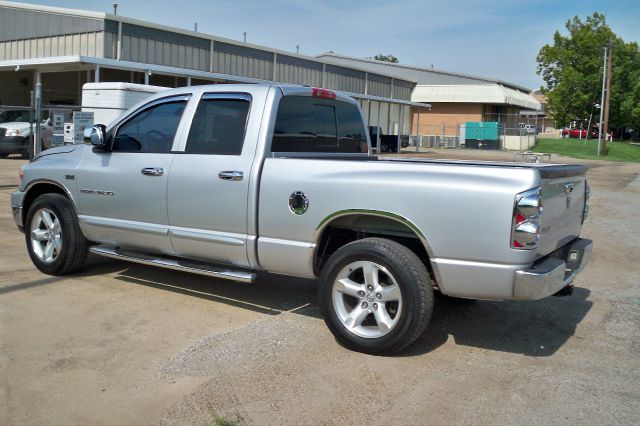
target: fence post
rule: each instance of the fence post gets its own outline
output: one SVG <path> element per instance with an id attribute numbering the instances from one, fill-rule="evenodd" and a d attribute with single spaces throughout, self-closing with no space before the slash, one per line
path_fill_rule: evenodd
<path id="1" fill-rule="evenodd" d="M 41 152 L 41 146 L 40 142 L 41 138 L 42 107 L 42 92 L 41 75 L 39 71 L 36 71 L 36 77 L 35 100 L 35 127 L 34 150 L 35 156 Z"/>
<path id="2" fill-rule="evenodd" d="M 416 148 L 416 152 L 420 152 L 421 139 L 420 136 L 420 130 L 419 126 L 420 122 L 420 111 L 418 108 L 417 112 L 417 116 L 416 133 L 417 139 Z"/>

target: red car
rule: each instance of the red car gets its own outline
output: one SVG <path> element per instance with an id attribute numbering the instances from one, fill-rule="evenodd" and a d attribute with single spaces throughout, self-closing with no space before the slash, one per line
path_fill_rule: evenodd
<path id="1" fill-rule="evenodd" d="M 587 129 L 575 129 L 563 129 L 561 133 L 561 138 L 587 138 Z M 590 139 L 597 139 L 599 133 L 597 129 L 593 127 L 588 134 Z"/>

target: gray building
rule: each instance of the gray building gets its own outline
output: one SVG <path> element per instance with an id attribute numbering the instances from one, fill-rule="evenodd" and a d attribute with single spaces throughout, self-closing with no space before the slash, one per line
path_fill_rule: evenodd
<path id="1" fill-rule="evenodd" d="M 249 83 L 276 82 L 321 87 L 346 92 L 359 99 L 370 125 L 379 125 L 388 133 L 408 133 L 411 129 L 411 108 L 425 108 L 421 104 L 410 102 L 415 80 L 354 66 L 337 64 L 329 61 L 191 31 L 154 24 L 113 14 L 0 1 L 0 105 L 27 105 L 36 81 L 42 81 L 44 105 L 80 105 L 82 84 L 89 82 L 129 82 L 171 87 L 200 84 L 245 82 Z"/>

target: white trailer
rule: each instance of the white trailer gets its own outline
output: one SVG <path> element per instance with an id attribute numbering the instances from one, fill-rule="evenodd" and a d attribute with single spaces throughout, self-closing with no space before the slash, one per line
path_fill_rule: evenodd
<path id="1" fill-rule="evenodd" d="M 169 89 L 165 87 L 140 84 L 113 82 L 106 82 L 104 83 L 87 83 L 83 85 L 82 92 L 82 112 L 94 112 L 94 123 L 107 125 L 113 121 L 135 104 L 154 94 Z"/>

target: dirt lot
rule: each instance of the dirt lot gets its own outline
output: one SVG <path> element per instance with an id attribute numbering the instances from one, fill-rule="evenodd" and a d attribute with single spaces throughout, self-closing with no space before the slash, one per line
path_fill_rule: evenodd
<path id="1" fill-rule="evenodd" d="M 577 279 L 573 297 L 550 298 L 537 302 L 481 302 L 462 305 L 439 299 L 430 328 L 417 344 L 396 357 L 374 357 L 351 352 L 338 345 L 326 328 L 316 309 L 314 283 L 267 275 L 251 286 L 95 258 L 83 274 L 58 279 L 38 273 L 27 258 L 23 235 L 16 230 L 8 211 L 10 189 L 0 189 L 0 425 L 54 424 L 202 424 L 213 421 L 213 413 L 246 424 L 502 424 L 506 423 L 561 424 L 636 424 L 640 423 L 640 269 L 637 265 L 640 252 L 640 164 L 592 162 L 589 174 L 593 192 L 590 218 L 582 234 L 596 242 L 591 264 Z M 511 159 L 510 153 L 473 153 L 483 159 Z M 449 151 L 429 156 L 470 157 L 470 153 Z"/>

